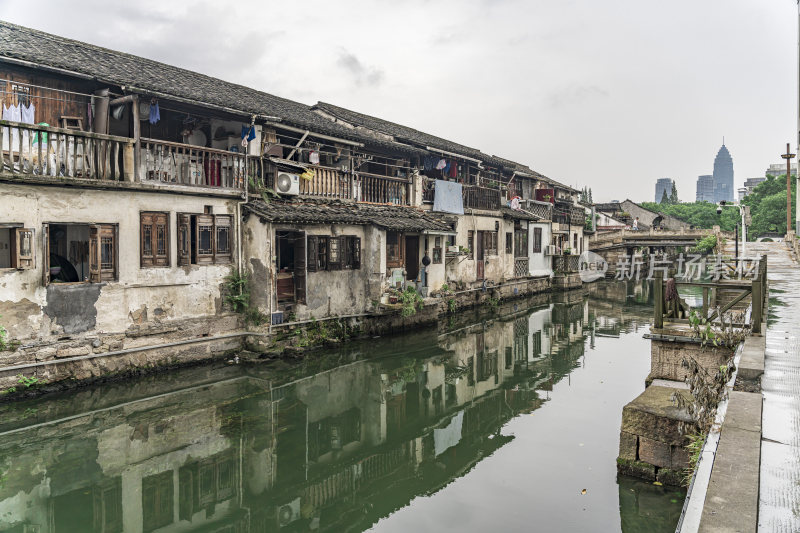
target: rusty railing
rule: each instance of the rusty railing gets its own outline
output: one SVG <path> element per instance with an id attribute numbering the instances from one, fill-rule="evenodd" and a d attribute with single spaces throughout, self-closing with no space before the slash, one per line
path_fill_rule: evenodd
<path id="1" fill-rule="evenodd" d="M 201 187 L 242 189 L 247 181 L 247 158 L 246 154 L 145 138 L 141 138 L 140 170 L 140 181 L 160 182 Z"/>

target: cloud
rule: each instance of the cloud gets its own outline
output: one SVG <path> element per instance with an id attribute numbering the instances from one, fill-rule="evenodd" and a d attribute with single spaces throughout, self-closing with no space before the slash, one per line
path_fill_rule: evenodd
<path id="1" fill-rule="evenodd" d="M 356 55 L 343 49 L 341 49 L 336 64 L 349 75 L 357 86 L 377 86 L 381 84 L 385 77 L 385 73 L 381 68 L 364 64 Z"/>
<path id="2" fill-rule="evenodd" d="M 601 98 L 605 98 L 609 96 L 609 91 L 595 85 L 574 85 L 549 94 L 546 99 L 548 105 L 552 108 L 558 108 L 570 105 L 580 104 L 589 99 Z"/>

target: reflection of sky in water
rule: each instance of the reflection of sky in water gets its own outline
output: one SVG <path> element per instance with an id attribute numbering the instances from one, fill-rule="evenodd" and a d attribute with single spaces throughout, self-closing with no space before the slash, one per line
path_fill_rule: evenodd
<path id="1" fill-rule="evenodd" d="M 436 328 L 349 344 L 341 349 L 318 351 L 302 362 L 272 361 L 250 366 L 206 366 L 0 407 L 0 530 L 23 523 L 38 524 L 42 533 L 54 522 L 58 531 L 138 531 L 170 526 L 189 531 L 230 525 L 240 531 L 362 531 L 457 531 L 513 530 L 556 531 L 666 531 L 674 528 L 683 498 L 679 492 L 615 476 L 621 408 L 641 392 L 649 369 L 649 344 L 642 337 L 652 313 L 649 285 L 600 283 L 588 287 L 589 296 L 573 293 L 535 298 L 530 309 L 521 301 L 502 304 L 497 314 L 463 313 Z"/>

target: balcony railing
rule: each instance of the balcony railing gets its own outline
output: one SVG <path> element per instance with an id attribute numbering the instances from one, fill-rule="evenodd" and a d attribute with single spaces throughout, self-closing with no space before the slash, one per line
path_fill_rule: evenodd
<path id="1" fill-rule="evenodd" d="M 464 207 L 469 208 L 491 210 L 495 210 L 499 209 L 501 204 L 500 199 L 500 191 L 496 189 L 474 186 L 465 186 L 463 190 Z"/>
<path id="2" fill-rule="evenodd" d="M 151 139 L 141 138 L 140 179 L 144 182 L 159 182 L 200 187 L 242 189 L 247 181 L 247 158 L 246 154 Z"/>
<path id="3" fill-rule="evenodd" d="M 396 178 L 364 173 L 359 173 L 354 180 L 354 189 L 358 201 L 368 203 L 380 203 L 402 205 L 410 205 L 410 184 L 408 178 Z"/>
<path id="4" fill-rule="evenodd" d="M 0 120 L 0 141 L 2 164 L 1 173 L 37 175 L 44 177 L 77 178 L 95 180 L 120 181 L 134 181 L 133 155 L 133 139 L 80 131 Z"/>

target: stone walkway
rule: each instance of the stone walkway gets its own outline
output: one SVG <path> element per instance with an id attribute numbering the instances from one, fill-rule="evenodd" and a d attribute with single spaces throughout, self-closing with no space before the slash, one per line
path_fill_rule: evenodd
<path id="1" fill-rule="evenodd" d="M 766 350 L 762 383 L 763 403 L 758 532 L 787 533 L 800 531 L 800 267 L 783 243 L 755 243 L 748 246 L 748 257 L 767 253 L 770 297 L 768 325 L 766 332 Z"/>

